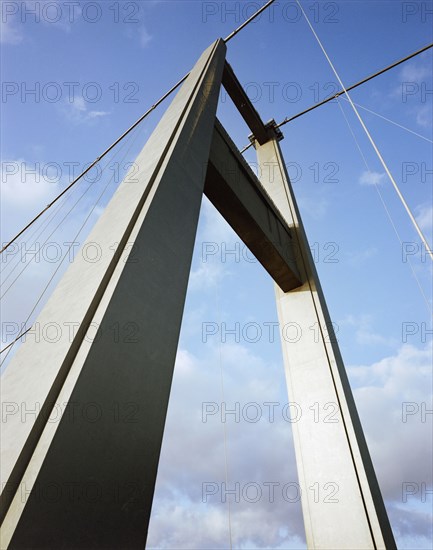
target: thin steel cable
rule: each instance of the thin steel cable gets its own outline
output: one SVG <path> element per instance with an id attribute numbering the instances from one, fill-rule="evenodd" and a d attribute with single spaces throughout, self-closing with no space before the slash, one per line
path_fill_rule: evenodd
<path id="1" fill-rule="evenodd" d="M 296 0 L 310 28 L 330 66 L 346 95 L 352 108 L 378 157 L 396 192 L 412 223 L 421 240 L 425 247 L 427 253 L 433 262 L 433 252 L 430 247 L 410 208 L 407 203 L 400 190 L 385 161 L 363 120 L 346 89 L 340 77 L 326 51 L 303 8 L 298 0 Z"/>
<path id="2" fill-rule="evenodd" d="M 110 151 L 154 110 L 180 86 L 188 77 L 190 73 L 189 71 L 168 91 L 157 101 L 131 126 L 114 142 L 100 155 L 91 163 L 89 167 L 85 170 L 61 193 L 40 212 L 18 233 L 10 241 L 4 245 L 0 251 L 0 255 L 20 236 L 50 208 L 74 185 Z M 250 23 L 260 14 L 272 4 L 276 0 L 270 0 L 258 10 L 246 21 L 228 36 L 224 40 L 225 43 L 229 42 L 232 38 Z"/>
<path id="3" fill-rule="evenodd" d="M 66 213 L 56 226 L 46 238 L 42 244 L 42 248 L 52 236 L 68 217 L 77 205 L 94 185 L 97 181 L 95 179 L 85 190 Z M 31 259 L 26 263 L 18 274 L 13 280 L 9 286 L 0 297 L 0 300 L 3 299 L 18 279 L 22 274 L 29 266 L 32 262 L 37 256 L 37 252 L 35 252 Z M 107 162 L 103 169 L 102 168 L 101 175 L 104 171 L 109 165 L 124 148 L 128 142 L 124 142 L 116 152 L 111 157 Z M 1 281 L 0 288 L 2 288 L 6 282 L 18 266 L 19 266 L 20 262 L 18 261 L 15 266 L 3 280 Z"/>
<path id="4" fill-rule="evenodd" d="M 31 330 L 32 326 L 31 326 L 23 332 L 18 335 L 15 339 L 2 349 L 0 350 L 0 354 L 1 354 L 6 351 L 11 347 L 20 339 L 24 336 Z M 4 363 L 3 362 L 0 364 L 0 365 Z M 7 355 L 5 358 L 6 359 Z"/>
<path id="5" fill-rule="evenodd" d="M 60 212 L 63 207 L 72 197 L 74 195 L 66 195 L 49 215 L 47 219 L 43 221 L 43 222 L 40 226 L 36 226 L 36 230 L 31 233 L 27 239 L 27 241 L 30 241 L 29 250 L 33 247 L 41 236 L 48 228 Z M 15 265 L 12 270 L 13 272 L 20 263 L 20 255 L 18 254 L 12 258 L 0 271 L 1 274 L 9 267 L 14 264 L 15 259 Z M 0 286 L 1 287 L 10 275 L 11 271 L 9 274 L 1 279 Z M 32 239 L 33 236 L 35 236 L 33 240 Z"/>
<path id="6" fill-rule="evenodd" d="M 371 80 L 395 67 L 433 47 L 433 43 L 431 43 L 384 68 L 366 77 L 354 84 L 349 86 L 345 90 L 343 89 L 331 96 L 290 117 L 287 117 L 275 127 L 279 128 L 313 110 L 338 98 L 353 89 Z M 253 142 L 251 142 L 239 151 L 242 154 L 253 146 Z M 407 130 L 424 139 L 430 141 L 429 139 L 408 129 Z M 384 119 L 394 124 L 399 125 L 388 119 Z M 381 115 L 371 112 L 380 117 Z"/>
<path id="7" fill-rule="evenodd" d="M 433 43 L 430 43 L 414 52 L 380 70 L 350 86 L 345 89 L 343 85 L 341 90 L 335 94 L 290 117 L 286 117 L 277 127 L 280 127 L 317 108 L 327 103 L 336 99 L 341 95 L 345 94 L 355 88 L 377 77 L 393 68 L 433 47 Z M 341 80 L 339 85 L 342 85 Z"/>
<path id="8" fill-rule="evenodd" d="M 227 37 L 224 40 L 225 43 L 229 42 L 233 37 L 237 34 L 250 23 L 259 15 L 264 11 L 272 4 L 273 4 L 275 0 L 270 0 L 264 5 L 247 20 L 242 24 L 234 31 Z"/>
<path id="9" fill-rule="evenodd" d="M 37 225 L 26 240 L 31 242 L 30 248 L 32 246 L 55 217 L 64 204 L 68 197 L 64 197 L 63 199 L 49 215 L 47 219 L 43 221 L 40 225 Z M 19 261 L 19 255 L 18 255 L 6 257 L 4 261 L 3 260 L 4 266 L 0 269 L 0 273 L 2 273 L 14 264 L 14 260 Z M 38 233 L 38 234 L 32 242 L 32 238 Z"/>
<path id="10" fill-rule="evenodd" d="M 251 147 L 253 146 L 253 142 L 250 143 L 240 150 L 241 155 L 242 154 L 246 151 Z"/>
<path id="11" fill-rule="evenodd" d="M 57 215 L 65 204 L 71 199 L 71 194 L 67 195 L 64 195 L 62 199 L 52 212 L 51 212 L 46 220 L 44 220 L 40 226 L 36 226 L 35 230 L 27 237 L 27 241 L 31 240 L 34 235 L 38 232 L 38 236 L 31 243 L 30 247 L 33 246 L 38 238 L 40 237 Z M 4 272 L 12 263 L 13 265 L 13 260 L 18 258 L 19 263 L 19 257 L 18 255 L 8 261 L 6 258 L 6 264 L 1 270 L 0 268 L 0 273 Z M 101 174 L 113 160 L 119 152 L 116 152 L 110 159 L 105 166 L 101 170 Z M 75 186 L 74 191 L 77 189 Z"/>
<path id="12" fill-rule="evenodd" d="M 392 120 L 366 107 L 359 104 L 360 103 L 353 102 L 357 107 L 362 109 L 388 122 L 389 123 L 394 125 L 430 143 L 433 143 L 433 140 L 430 139 Z M 348 99 L 344 97 L 340 98 L 348 102 Z"/>
<path id="13" fill-rule="evenodd" d="M 189 73 L 180 80 L 154 104 L 131 126 L 100 155 L 74 180 L 52 201 L 40 212 L 18 233 L 0 250 L 0 254 L 2 253 L 14 242 L 50 208 L 71 188 L 104 157 L 135 128 L 157 107 L 183 83 L 189 75 Z"/>
<path id="14" fill-rule="evenodd" d="M 66 251 L 62 259 L 47 283 L 39 297 L 28 316 L 24 324 L 25 327 L 33 314 L 50 285 L 70 251 L 74 243 L 87 223 L 90 217 L 114 178 L 115 175 L 114 171 L 107 183 L 96 200 L 93 206 L 80 227 L 69 247 Z M 0 351 L 1 354 L 8 349 L 7 353 L 0 365 L 0 368 L 4 363 L 12 350 L 16 342 L 26 334 L 32 327 L 24 331 L 12 342 Z M 135 143 L 140 133 L 138 130 L 135 136 L 130 141 L 130 143 L 122 159 L 122 163 L 124 161 L 132 147 Z"/>
<path id="15" fill-rule="evenodd" d="M 340 102 L 339 98 L 337 101 L 340 110 L 346 122 L 353 139 L 365 165 L 368 171 L 371 172 L 369 165 L 363 152 L 356 136 Z M 396 235 L 402 247 L 403 243 L 398 230 L 380 190 L 378 184 L 374 181 L 374 185 L 387 216 Z M 408 257 L 408 262 L 413 276 L 416 282 L 422 296 L 426 304 L 429 314 L 433 313 L 433 305 L 431 304 L 424 291 L 409 256 Z"/>
<path id="16" fill-rule="evenodd" d="M 31 264 L 36 257 L 37 257 L 37 250 L 32 256 L 28 262 L 26 262 L 22 268 L 6 289 L 0 296 L 0 301 L 4 298 L 16 282 Z M 80 196 L 70 209 L 46 238 L 42 244 L 42 248 L 62 224 L 69 215 L 74 209 L 80 201 L 90 188 L 90 185 L 86 190 L 84 194 Z M 1 283 L 0 288 L 2 288 L 21 263 L 18 261 L 8 275 L 2 279 Z"/>

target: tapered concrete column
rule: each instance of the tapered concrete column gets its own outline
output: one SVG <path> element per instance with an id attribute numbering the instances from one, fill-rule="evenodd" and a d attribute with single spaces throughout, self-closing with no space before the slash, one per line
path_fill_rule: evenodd
<path id="1" fill-rule="evenodd" d="M 145 544 L 181 322 L 196 232 L 226 50 L 224 42 L 219 40 L 204 52 L 137 159 L 134 177 L 126 177 L 86 242 L 98 244 L 101 255 L 99 263 L 88 263 L 79 255 L 63 278 L 38 320 L 39 326 L 55 322 L 63 331 L 57 344 L 28 339 L 9 366 L 2 384 L 2 399 L 41 412 L 24 416 L 10 408 L 2 424 L 3 442 L 3 500 L 6 517 L 3 523 L 3 548 L 110 549 L 142 549 Z M 65 411 L 60 421 L 46 422 L 50 412 L 60 410 L 66 401 Z M 127 262 L 124 253 L 132 243 L 133 247 Z M 91 324 L 100 328 L 88 338 Z"/>
<path id="2" fill-rule="evenodd" d="M 292 424 L 303 511 L 308 548 L 356 550 L 382 548 L 395 549 L 395 543 L 360 423 L 346 373 L 332 326 L 311 253 L 278 142 L 273 140 L 261 146 L 256 143 L 262 183 L 294 234 L 298 268 L 303 285 L 285 294 L 276 284 L 275 290 L 279 321 L 283 331 L 282 343 L 289 398 L 296 406 L 298 421 Z"/>

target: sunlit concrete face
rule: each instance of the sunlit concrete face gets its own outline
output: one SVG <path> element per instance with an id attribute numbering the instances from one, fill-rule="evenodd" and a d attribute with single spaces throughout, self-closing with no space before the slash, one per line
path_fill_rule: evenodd
<path id="1" fill-rule="evenodd" d="M 293 426 L 296 460 L 302 494 L 301 498 L 308 548 L 358 549 L 395 548 L 395 543 L 362 430 L 341 356 L 294 195 L 277 140 L 274 139 L 263 145 L 256 144 L 258 160 L 261 170 L 261 182 L 294 234 L 298 268 L 303 285 L 288 292 L 275 285 L 278 314 L 281 327 L 294 323 L 301 328 L 301 336 L 295 341 L 282 341 L 283 352 L 289 399 L 300 407 L 301 417 Z"/>

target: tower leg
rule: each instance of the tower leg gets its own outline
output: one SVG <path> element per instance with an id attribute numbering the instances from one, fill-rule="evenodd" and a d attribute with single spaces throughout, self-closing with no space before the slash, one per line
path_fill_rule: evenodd
<path id="1" fill-rule="evenodd" d="M 136 182 L 126 177 L 87 241 L 98 244 L 104 255 L 102 261 L 89 267 L 80 256 L 65 275 L 40 317 L 39 322 L 76 323 L 79 327 L 72 342 L 65 340 L 50 348 L 46 343 L 25 342 L 8 368 L 2 388 L 3 397 L 11 402 L 26 403 L 29 407 L 40 402 L 46 412 L 69 391 L 68 404 L 61 420 L 54 428 L 40 415 L 23 426 L 20 416 L 11 415 L 1 429 L 7 437 L 5 507 L 9 504 L 7 496 L 13 494 L 3 527 L 5 532 L 2 548 L 106 549 L 110 548 L 143 549 L 145 544 L 188 280 L 225 57 L 225 44 L 220 39 L 204 52 L 136 161 Z M 132 241 L 134 246 L 127 262 L 119 255 L 105 264 L 106 255 L 113 258 L 112 246 L 118 242 L 120 252 Z M 98 323 L 97 336 L 91 344 L 84 338 L 90 323 Z M 21 499 L 23 483 L 29 493 L 24 504 Z"/>
<path id="2" fill-rule="evenodd" d="M 292 424 L 297 465 L 308 548 L 357 550 L 382 548 L 395 549 L 394 539 L 363 433 L 352 394 L 308 243 L 278 142 L 275 138 L 262 146 L 255 144 L 261 169 L 263 185 L 293 231 L 297 253 L 297 263 L 303 285 L 285 294 L 276 284 L 275 291 L 280 327 L 297 327 L 297 339 L 282 338 L 283 352 L 289 399 L 298 405 L 301 415 L 300 420 Z"/>

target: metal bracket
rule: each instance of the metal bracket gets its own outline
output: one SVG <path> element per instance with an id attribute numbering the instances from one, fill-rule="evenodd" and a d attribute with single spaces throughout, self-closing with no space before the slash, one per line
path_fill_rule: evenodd
<path id="1" fill-rule="evenodd" d="M 268 141 L 272 139 L 276 139 L 278 141 L 284 140 L 284 136 L 277 124 L 275 120 L 276 119 L 272 119 L 265 124 L 265 129 L 268 137 Z M 251 144 L 255 147 L 255 143 L 258 141 L 253 133 L 248 136 L 248 138 Z"/>

